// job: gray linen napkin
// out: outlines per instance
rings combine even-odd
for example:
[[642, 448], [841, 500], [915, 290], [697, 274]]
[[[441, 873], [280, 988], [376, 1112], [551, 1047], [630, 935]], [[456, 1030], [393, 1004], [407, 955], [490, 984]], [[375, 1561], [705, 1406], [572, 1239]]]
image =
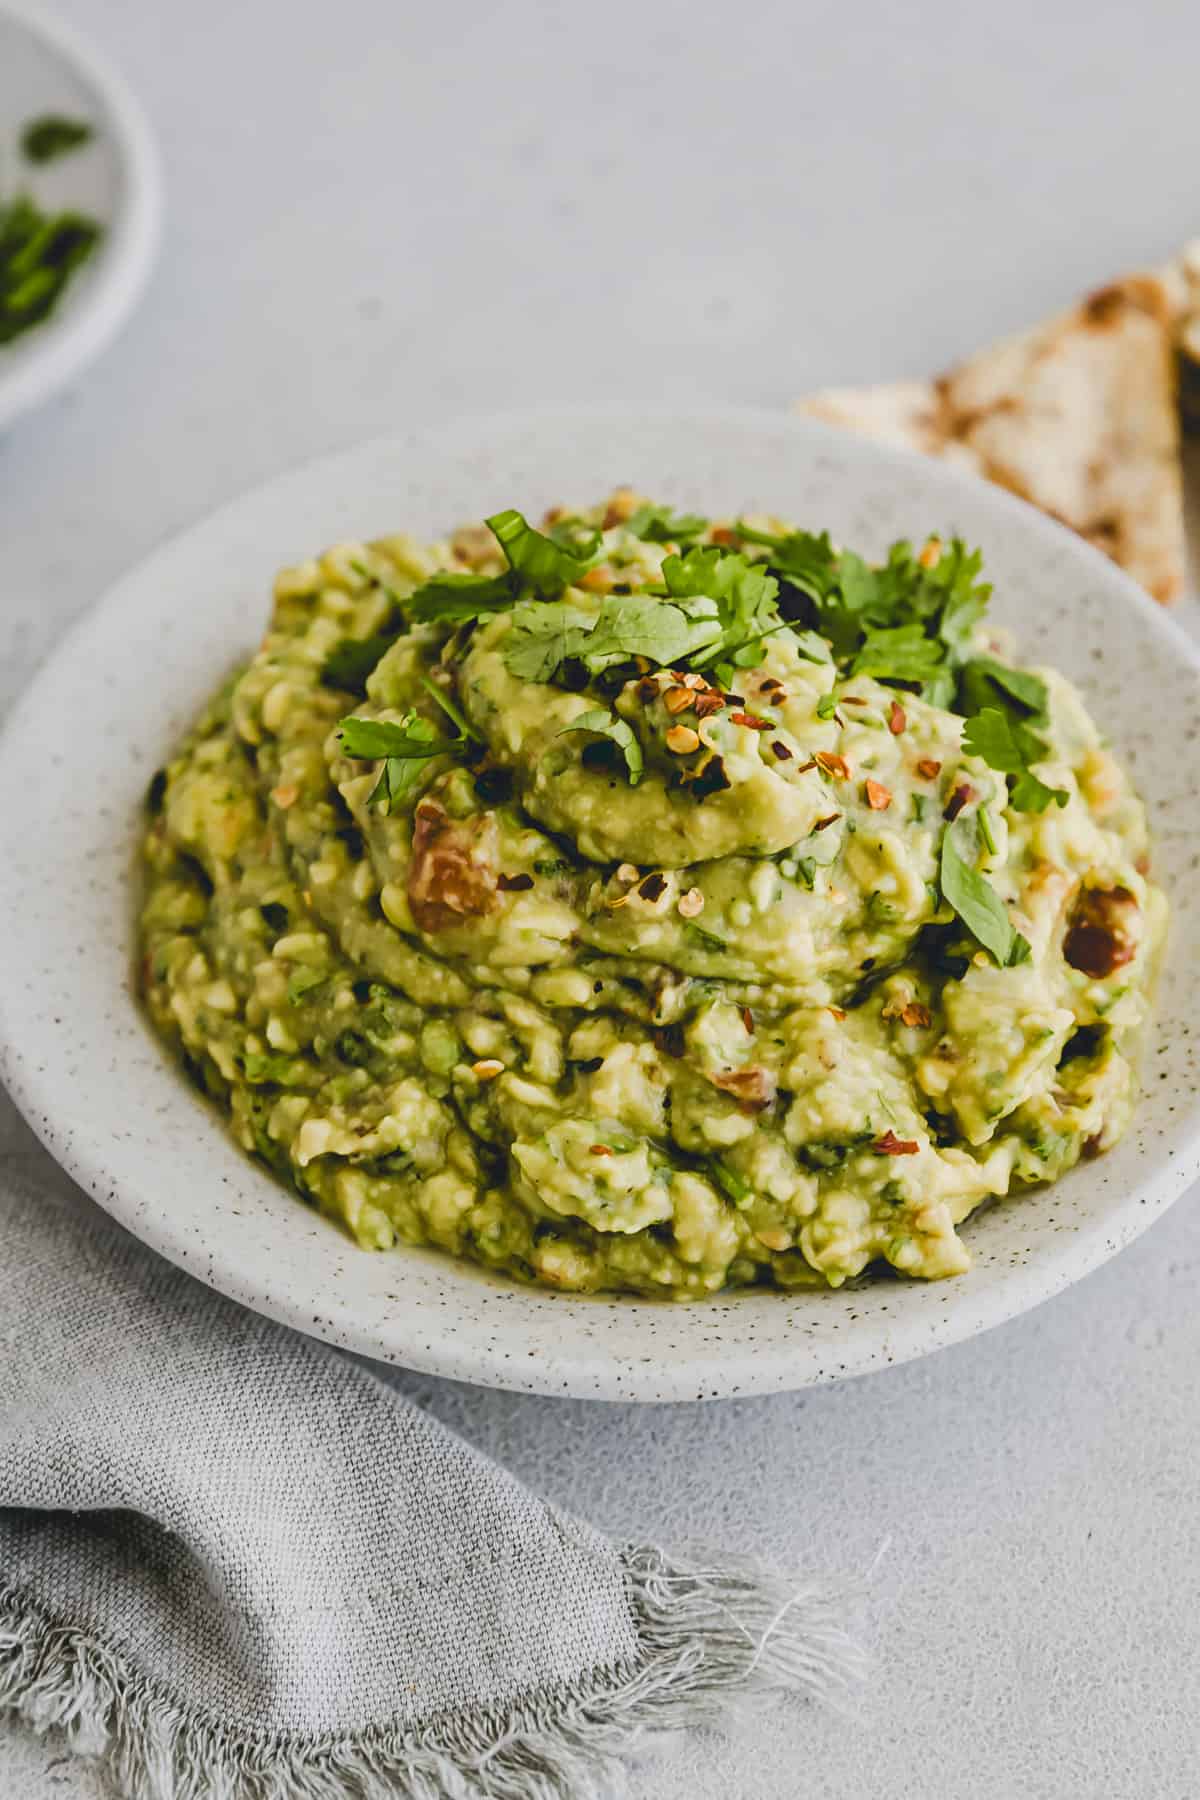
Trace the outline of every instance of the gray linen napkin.
[[106, 1756], [118, 1786], [140, 1800], [364, 1800], [400, 1795], [548, 1800], [614, 1791], [615, 1759], [655, 1730], [714, 1720], [718, 1704], [773, 1690], [835, 1697], [856, 1668], [838, 1604], [824, 1592], [737, 1564], [691, 1568], [648, 1546], [621, 1547], [536, 1496], [353, 1362], [226, 1302], [114, 1229], [62, 1202], [41, 1159], [15, 1158], [0, 1165], [0, 1699], [36, 1727], [64, 1726], [78, 1751]]

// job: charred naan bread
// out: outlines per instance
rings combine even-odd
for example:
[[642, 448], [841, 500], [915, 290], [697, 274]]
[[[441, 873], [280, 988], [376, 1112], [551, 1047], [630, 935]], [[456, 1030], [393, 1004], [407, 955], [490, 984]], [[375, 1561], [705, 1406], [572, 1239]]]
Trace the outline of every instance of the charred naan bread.
[[1135, 275], [1101, 289], [1063, 315], [980, 352], [937, 379], [826, 391], [800, 402], [798, 409], [848, 429], [959, 463], [1019, 495], [1067, 525], [1109, 555], [1164, 604], [1176, 598], [1184, 584], [1185, 554], [1174, 339], [1180, 314], [1179, 287], [1156, 275]]

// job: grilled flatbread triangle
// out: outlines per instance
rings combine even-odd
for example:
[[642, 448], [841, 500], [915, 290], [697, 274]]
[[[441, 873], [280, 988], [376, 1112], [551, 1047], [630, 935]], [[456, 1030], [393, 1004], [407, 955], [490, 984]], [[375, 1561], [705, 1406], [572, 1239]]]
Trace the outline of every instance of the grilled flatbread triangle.
[[1177, 307], [1166, 283], [1155, 275], [1137, 275], [1105, 287], [1059, 317], [980, 352], [937, 379], [824, 391], [798, 403], [799, 410], [852, 430], [958, 463], [1011, 490], [1069, 526], [1112, 557], [1162, 603], [1181, 593], [1186, 572], [1174, 343]]

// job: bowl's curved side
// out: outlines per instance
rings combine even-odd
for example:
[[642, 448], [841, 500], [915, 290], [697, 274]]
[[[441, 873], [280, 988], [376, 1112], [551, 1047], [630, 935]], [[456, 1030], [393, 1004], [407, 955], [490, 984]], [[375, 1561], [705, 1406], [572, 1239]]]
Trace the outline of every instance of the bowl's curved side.
[[[1088, 1272], [1141, 1230], [1200, 1171], [1200, 1121], [1192, 1035], [1200, 1007], [1200, 941], [1184, 897], [1197, 860], [1191, 828], [1190, 747], [1200, 736], [1200, 660], [1184, 635], [1097, 553], [1009, 497], [934, 466], [785, 416], [729, 412], [662, 419], [635, 415], [546, 415], [464, 422], [430, 434], [371, 443], [297, 471], [236, 502], [151, 557], [74, 630], [19, 703], [0, 744], [0, 795], [9, 843], [0, 870], [0, 1075], [51, 1152], [108, 1210], [145, 1241], [216, 1288], [288, 1324], [369, 1355], [458, 1378], [550, 1394], [672, 1400], [793, 1388], [905, 1360], [1008, 1319]], [[1079, 680], [1147, 793], [1176, 910], [1142, 1109], [1129, 1136], [1111, 1153], [1050, 1188], [995, 1207], [967, 1228], [977, 1266], [960, 1281], [923, 1286], [883, 1280], [828, 1294], [747, 1293], [684, 1306], [559, 1296], [500, 1283], [440, 1256], [413, 1251], [366, 1256], [239, 1153], [218, 1122], [178, 1077], [136, 1010], [128, 975], [128, 870], [146, 780], [261, 615], [273, 568], [323, 542], [404, 525], [431, 532], [510, 502], [534, 509], [559, 498], [579, 499], [628, 479], [682, 506], [763, 507], [829, 525], [837, 536], [879, 553], [894, 536], [935, 528], [981, 542], [998, 587], [997, 609], [1032, 657], [1055, 662]], [[39, 723], [51, 712], [72, 718], [74, 743], [87, 745], [86, 780], [69, 754], [47, 749]]]
[[68, 384], [107, 347], [132, 313], [148, 281], [161, 237], [163, 189], [159, 156], [145, 112], [119, 73], [100, 52], [70, 27], [14, 0], [0, 0], [0, 38], [23, 36], [25, 55], [42, 61], [86, 97], [88, 115], [98, 122], [96, 142], [87, 152], [105, 159], [103, 220], [106, 234], [99, 250], [68, 286], [51, 318], [7, 348], [0, 374], [0, 430]]

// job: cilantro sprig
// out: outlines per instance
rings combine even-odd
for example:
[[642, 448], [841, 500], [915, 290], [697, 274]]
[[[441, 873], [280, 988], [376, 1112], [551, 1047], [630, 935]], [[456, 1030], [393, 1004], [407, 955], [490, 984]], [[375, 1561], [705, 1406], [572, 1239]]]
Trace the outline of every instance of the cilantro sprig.
[[383, 762], [380, 775], [367, 800], [386, 814], [416, 785], [425, 764], [435, 757], [445, 755], [462, 756], [468, 741], [465, 735], [448, 739], [438, 734], [426, 720], [410, 710], [398, 724], [349, 716], [339, 721], [338, 734], [345, 754], [350, 758]]
[[959, 709], [969, 716], [963, 739], [964, 749], [1009, 778], [1009, 803], [1015, 810], [1042, 813], [1052, 802], [1064, 807], [1070, 797], [1065, 789], [1048, 786], [1034, 771], [1032, 765], [1046, 757], [1049, 746], [1035, 727], [1047, 721], [1048, 693], [1043, 679], [1030, 672], [1011, 668], [990, 657], [982, 656], [966, 663], [960, 684]]

